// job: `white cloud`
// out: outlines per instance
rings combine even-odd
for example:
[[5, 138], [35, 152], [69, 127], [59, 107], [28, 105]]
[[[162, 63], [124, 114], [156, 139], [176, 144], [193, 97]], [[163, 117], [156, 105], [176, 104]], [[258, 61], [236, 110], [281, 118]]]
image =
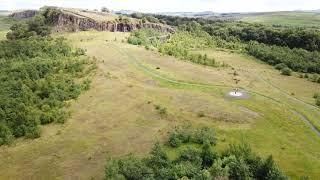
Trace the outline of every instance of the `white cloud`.
[[146, 12], [183, 11], [203, 11], [226, 12], [247, 12], [268, 11], [291, 10], [306, 9], [304, 10], [320, 9], [320, 0], [159, 0], [90, 0], [0, 0], [0, 9], [36, 9], [45, 5], [50, 5], [68, 7], [75, 7], [93, 9], [100, 9], [100, 7], [105, 6], [115, 10], [126, 9]]

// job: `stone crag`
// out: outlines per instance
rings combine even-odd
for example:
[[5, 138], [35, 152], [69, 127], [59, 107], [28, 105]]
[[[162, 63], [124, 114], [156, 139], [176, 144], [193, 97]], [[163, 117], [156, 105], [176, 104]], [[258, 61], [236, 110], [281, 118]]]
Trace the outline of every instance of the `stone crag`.
[[15, 12], [9, 15], [11, 17], [19, 19], [30, 18], [34, 16], [35, 16], [38, 11], [34, 10], [25, 10], [23, 11]]
[[53, 23], [56, 27], [55, 29], [58, 31], [83, 31], [91, 29], [94, 29], [100, 31], [123, 32], [129, 32], [137, 29], [144, 28], [151, 28], [156, 29], [163, 32], [172, 32], [175, 30], [171, 27], [163, 24], [151, 23], [132, 22], [118, 21], [97, 21], [91, 18], [75, 14], [60, 12], [53, 17], [54, 21]]

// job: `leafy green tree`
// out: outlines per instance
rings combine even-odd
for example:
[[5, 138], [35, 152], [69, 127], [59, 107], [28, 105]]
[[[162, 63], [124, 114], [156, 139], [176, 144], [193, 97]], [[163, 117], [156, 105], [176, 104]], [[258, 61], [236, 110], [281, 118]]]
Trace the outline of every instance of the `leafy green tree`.
[[118, 161], [119, 171], [119, 173], [125, 177], [126, 179], [133, 180], [149, 179], [153, 179], [153, 173], [152, 169], [147, 166], [143, 160], [136, 157], [131, 154], [129, 155], [128, 155]]
[[202, 147], [201, 155], [202, 161], [202, 166], [206, 168], [211, 167], [213, 163], [218, 157], [217, 153], [216, 153], [211, 149], [211, 145], [209, 141], [206, 141]]
[[236, 158], [236, 157], [232, 155], [233, 156], [225, 157], [223, 160], [223, 165], [229, 167], [229, 177], [230, 179], [239, 180], [246, 180], [251, 178], [252, 176], [252, 174], [248, 165], [246, 164], [244, 159], [240, 157], [241, 158]]
[[31, 19], [31, 20], [27, 22], [28, 26], [28, 31], [33, 33], [34, 31], [35, 33], [35, 34], [43, 37], [48, 36], [51, 34], [51, 28], [46, 24], [46, 20], [44, 16], [42, 15], [36, 15], [36, 16]]
[[281, 69], [287, 68], [287, 64], [286, 66], [284, 63], [280, 63], [276, 65], [275, 68], [275, 69], [279, 70], [283, 70]]
[[201, 144], [205, 144], [203, 143], [207, 142], [211, 144], [216, 144], [216, 138], [214, 130], [208, 127], [202, 127], [204, 128], [197, 129], [194, 134], [193, 138], [193, 142]]
[[291, 76], [292, 74], [292, 70], [291, 69], [286, 67], [286, 68], [281, 69], [281, 73], [282, 75]]
[[1, 123], [0, 124], [0, 146], [5, 144], [9, 144], [12, 143], [12, 142], [14, 138], [14, 137], [10, 129], [11, 128], [9, 128], [5, 125]]
[[27, 38], [33, 35], [31, 32], [28, 32], [28, 28], [26, 24], [22, 23], [16, 23], [10, 27], [10, 29], [11, 31], [7, 33], [6, 37], [10, 40], [14, 40], [18, 39]]
[[320, 106], [320, 98], [319, 96], [316, 100], [316, 105], [319, 106]]
[[257, 178], [263, 180], [283, 180], [287, 179], [284, 175], [276, 165], [273, 160], [272, 156], [269, 156], [262, 164], [258, 171]]
[[179, 162], [187, 161], [192, 163], [194, 166], [201, 167], [202, 163], [201, 151], [197, 150], [199, 149], [188, 147], [190, 148], [185, 149], [181, 151], [177, 160]]
[[110, 10], [106, 7], [102, 7], [101, 9], [101, 13], [102, 12], [110, 13]]
[[210, 174], [215, 178], [213, 179], [228, 179], [229, 175], [229, 167], [225, 165], [223, 165], [223, 161], [219, 158], [220, 159], [217, 159], [209, 169]]

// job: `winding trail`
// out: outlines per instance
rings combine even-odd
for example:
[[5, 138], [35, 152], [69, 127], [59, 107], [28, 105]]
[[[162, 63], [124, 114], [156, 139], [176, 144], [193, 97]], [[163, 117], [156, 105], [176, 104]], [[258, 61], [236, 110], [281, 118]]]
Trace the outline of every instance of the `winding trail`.
[[[112, 48], [121, 54], [127, 56], [130, 62], [137, 68], [147, 73], [152, 76], [157, 78], [168, 82], [173, 84], [191, 86], [197, 87], [212, 88], [235, 88], [234, 86], [215, 84], [214, 84], [192, 83], [168, 78], [158, 73], [153, 71], [145, 66], [141, 63], [132, 55], [115, 45], [109, 44], [106, 45]], [[281, 105], [285, 105], [292, 113], [296, 115], [309, 126], [312, 131], [315, 132], [320, 138], [320, 131], [312, 122], [309, 118], [288, 104], [284, 104], [284, 103], [272, 97], [265, 95], [261, 93], [250, 90], [246, 90], [245, 88], [241, 87], [240, 88], [252, 94], [254, 94], [265, 98], [275, 102]], [[290, 96], [290, 97], [299, 102], [317, 109], [320, 109], [318, 108], [301, 100]], [[287, 96], [289, 96], [289, 95], [282, 90], [278, 88], [277, 89], [279, 90]], [[266, 81], [267, 80], [261, 79], [266, 82], [272, 86], [275, 87], [275, 86]]]

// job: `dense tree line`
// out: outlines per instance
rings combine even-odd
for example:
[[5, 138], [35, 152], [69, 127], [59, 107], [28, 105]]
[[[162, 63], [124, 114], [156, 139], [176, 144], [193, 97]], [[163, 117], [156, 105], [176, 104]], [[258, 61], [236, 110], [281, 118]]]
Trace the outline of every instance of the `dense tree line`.
[[[295, 71], [309, 73], [320, 73], [320, 52], [310, 52], [303, 49], [291, 49], [287, 47], [271, 46], [266, 45], [261, 43], [254, 42], [250, 42], [246, 48], [249, 55], [251, 55], [266, 62], [271, 65], [273, 65], [277, 68], [281, 69], [289, 67], [291, 69]], [[279, 68], [279, 65], [283, 66]]]
[[311, 51], [320, 51], [320, 31], [316, 29], [299, 28], [291, 27], [275, 27], [255, 24], [251, 24], [238, 22], [228, 22], [226, 23], [220, 22], [218, 23], [203, 26], [203, 29], [207, 32], [212, 35], [218, 36], [224, 39], [227, 39], [231, 37], [235, 37], [241, 40], [246, 42], [251, 41], [256, 41], [264, 44], [282, 46], [291, 48], [300, 48], [305, 49]]
[[[214, 61], [203, 60], [192, 54], [188, 55], [188, 50], [197, 48], [199, 49], [217, 47], [231, 49], [246, 53], [264, 61], [271, 65], [276, 66], [280, 64], [285, 65], [280, 70], [283, 75], [291, 75], [291, 70], [304, 73], [320, 73], [320, 55], [319, 53], [320, 35], [319, 31], [314, 29], [287, 27], [275, 27], [256, 24], [252, 24], [240, 22], [218, 21], [210, 20], [199, 18], [186, 18], [166, 16], [154, 16], [159, 19], [167, 22], [167, 24], [178, 26], [179, 30], [172, 35], [165, 43], [158, 43], [157, 46], [160, 52], [197, 63], [207, 65], [212, 65]], [[320, 82], [320, 78], [316, 75], [312, 75], [311, 81], [316, 82]]]
[[320, 51], [320, 30], [312, 28], [290, 27], [274, 26], [270, 26], [259, 24], [253, 24], [244, 22], [230, 21], [212, 20], [201, 18], [196, 18], [174, 17], [170, 16], [156, 15], [155, 17], [160, 20], [168, 24], [173, 26], [182, 27], [195, 22], [199, 24], [203, 30], [213, 36], [217, 36], [226, 40], [233, 38], [237, 38], [243, 41], [255, 41], [269, 45], [286, 46], [290, 48], [300, 48], [305, 49], [311, 51]]
[[[154, 145], [148, 157], [143, 158], [130, 154], [120, 158], [108, 160], [105, 171], [105, 179], [112, 180], [142, 180], [146, 179], [151, 180], [164, 180], [187, 179], [205, 180], [220, 179], [248, 179], [271, 180], [282, 180], [287, 178], [281, 171], [273, 160], [271, 156], [266, 158], [262, 158], [255, 154], [248, 145], [231, 145], [225, 150], [219, 153], [215, 148], [216, 138], [213, 130], [209, 128], [194, 129], [186, 127], [182, 127], [183, 131], [179, 128], [170, 133], [170, 137], [175, 136], [175, 139], [180, 139], [180, 142], [185, 144], [187, 148], [178, 149], [174, 144], [173, 148], [177, 154], [176, 158], [170, 159], [163, 147], [158, 142]], [[196, 146], [188, 144], [190, 142], [200, 144], [200, 146]], [[167, 142], [172, 145], [171, 139]]]
[[[0, 80], [1, 84], [0, 89], [0, 145], [11, 143], [14, 138], [20, 137], [35, 138], [40, 136], [40, 132], [39, 125], [54, 122], [63, 123], [69, 115], [66, 109], [67, 101], [78, 97], [82, 91], [89, 88], [90, 81], [83, 77], [94, 67], [84, 55], [84, 50], [80, 49], [72, 49], [62, 38], [54, 39], [46, 36], [49, 35], [47, 26], [42, 21], [38, 21], [40, 16], [37, 16], [26, 24], [17, 24], [12, 27], [7, 40], [0, 42]], [[79, 82], [74, 81], [79, 78], [85, 79]]]

